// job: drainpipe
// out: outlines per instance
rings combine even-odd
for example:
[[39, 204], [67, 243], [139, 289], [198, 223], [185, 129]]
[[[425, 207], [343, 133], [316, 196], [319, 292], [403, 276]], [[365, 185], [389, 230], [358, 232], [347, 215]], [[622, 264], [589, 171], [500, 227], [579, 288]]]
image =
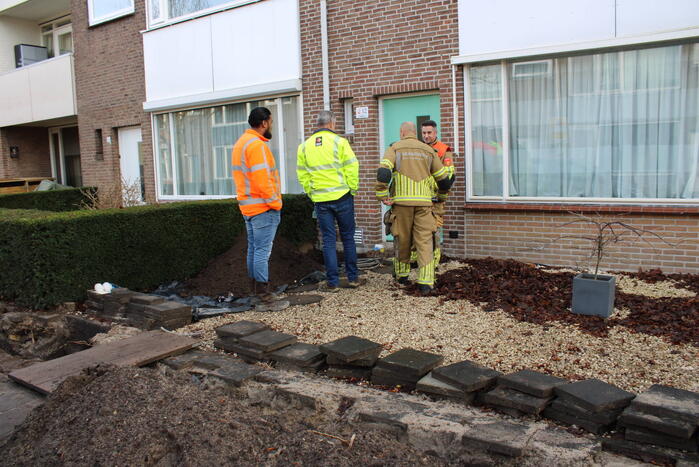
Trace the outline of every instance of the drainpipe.
[[459, 134], [459, 117], [457, 101], [456, 78], [456, 73], [457, 65], [452, 65], [452, 85], [453, 123], [453, 134], [454, 148], [455, 152], [459, 153], [459, 145], [460, 141]]
[[329, 70], [328, 45], [327, 20], [327, 0], [321, 0], [320, 3], [321, 43], [322, 67], [323, 104], [324, 110], [330, 110]]

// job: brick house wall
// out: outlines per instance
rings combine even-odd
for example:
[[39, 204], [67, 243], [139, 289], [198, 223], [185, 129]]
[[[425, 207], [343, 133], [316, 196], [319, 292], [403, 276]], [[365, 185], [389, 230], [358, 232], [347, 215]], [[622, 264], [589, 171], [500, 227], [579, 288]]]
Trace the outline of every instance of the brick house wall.
[[[51, 170], [49, 136], [47, 128], [22, 126], [8, 127], [0, 129], [0, 165], [0, 178], [31, 177], [51, 177]], [[18, 146], [21, 155], [17, 158], [10, 158], [9, 151], [10, 146]]]
[[[121, 178], [118, 141], [118, 128], [140, 125], [142, 136], [142, 150], [144, 158], [144, 176], [147, 199], [154, 199], [154, 185], [155, 181], [150, 118], [142, 109], [145, 98], [145, 84], [142, 37], [140, 32], [146, 28], [146, 16], [144, 0], [135, 0], [135, 13], [124, 17], [90, 27], [88, 21], [87, 1], [83, 0], [72, 0], [72, 15], [77, 102], [83, 184], [109, 188]], [[102, 131], [102, 153], [97, 152], [100, 146], [97, 136], [97, 129]], [[107, 137], [111, 137], [111, 145], [107, 141]]]
[[565, 226], [561, 225], [578, 219], [569, 212], [579, 213], [604, 222], [617, 220], [660, 236], [663, 241], [651, 234], [643, 234], [644, 241], [632, 235], [628, 235], [625, 240], [609, 247], [600, 267], [610, 270], [631, 270], [659, 268], [666, 272], [699, 272], [699, 210], [695, 207], [567, 206], [539, 206], [468, 203], [465, 216], [466, 232], [466, 252], [468, 257], [482, 257], [511, 258], [526, 262], [586, 268], [590, 267], [591, 242], [562, 236], [595, 236], [595, 226], [577, 223]]
[[[424, 91], [436, 91], [440, 96], [442, 125], [440, 131], [443, 140], [451, 145], [454, 138], [453, 123], [452, 79], [450, 57], [458, 54], [457, 2], [452, 0], [408, 1], [393, 0], [381, 2], [334, 0], [328, 3], [328, 40], [331, 108], [339, 118], [339, 130], [344, 129], [343, 100], [352, 98], [355, 106], [369, 106], [369, 119], [355, 120], [352, 146], [360, 162], [360, 188], [355, 200], [357, 225], [364, 230], [366, 246], [381, 241], [380, 205], [374, 194], [376, 170], [382, 155], [382, 144], [379, 140], [379, 97]], [[323, 108], [320, 9], [318, 0], [300, 0], [301, 40], [303, 71], [304, 133], [307, 137], [313, 132], [316, 113]], [[446, 238], [444, 248], [446, 254], [463, 256], [463, 199], [464, 188], [463, 177], [459, 177], [447, 206], [445, 229], [459, 232], [459, 239], [453, 240]], [[457, 173], [464, 174], [464, 162], [462, 156], [455, 159]], [[463, 90], [460, 71], [457, 89]], [[458, 98], [463, 102], [461, 91]]]
[[[441, 103], [442, 139], [452, 145], [454, 140], [454, 125], [450, 58], [458, 54], [457, 1], [391, 1], [379, 2], [334, 0], [328, 3], [328, 37], [331, 110], [338, 115], [339, 130], [344, 128], [343, 100], [352, 98], [355, 106], [369, 106], [369, 119], [354, 120], [355, 132], [351, 138], [352, 146], [360, 161], [360, 190], [355, 200], [357, 225], [365, 231], [365, 244], [370, 245], [381, 240], [380, 207], [374, 196], [374, 182], [377, 165], [381, 157], [378, 114], [379, 97], [421, 91], [439, 91]], [[449, 199], [445, 219], [444, 253], [451, 256], [513, 258], [523, 261], [555, 265], [585, 267], [590, 249], [584, 242], [556, 240], [559, 234], [590, 234], [584, 226], [559, 227], [574, 218], [567, 211], [599, 213], [605, 219], [623, 214], [623, 219], [633, 226], [653, 231], [675, 246], [669, 246], [648, 235], [650, 245], [642, 241], [628, 241], [609, 249], [603, 268], [629, 270], [659, 267], [668, 272], [699, 272], [699, 207], [573, 206], [466, 202], [464, 147], [465, 133], [469, 127], [465, 124], [463, 71], [460, 66], [456, 72], [457, 109], [460, 146], [455, 150], [462, 155], [456, 158], [457, 180]], [[312, 134], [316, 113], [323, 107], [320, 9], [318, 0], [300, 0], [305, 136]], [[458, 239], [448, 238], [450, 230], [457, 233]]]

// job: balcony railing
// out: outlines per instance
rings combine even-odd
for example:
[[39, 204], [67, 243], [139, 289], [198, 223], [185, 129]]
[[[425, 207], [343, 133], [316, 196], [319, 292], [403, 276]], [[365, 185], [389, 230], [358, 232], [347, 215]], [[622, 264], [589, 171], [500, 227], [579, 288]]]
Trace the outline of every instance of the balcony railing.
[[0, 127], [30, 123], [77, 115], [77, 110], [75, 99], [74, 70], [72, 54], [67, 54], [40, 62], [0, 75]]

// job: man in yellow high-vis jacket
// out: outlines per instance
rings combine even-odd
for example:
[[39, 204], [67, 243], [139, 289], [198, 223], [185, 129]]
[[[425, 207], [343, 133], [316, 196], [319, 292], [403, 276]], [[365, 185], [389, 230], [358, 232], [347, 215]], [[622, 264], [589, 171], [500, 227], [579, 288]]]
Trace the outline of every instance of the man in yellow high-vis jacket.
[[355, 226], [354, 207], [354, 196], [358, 189], [359, 177], [359, 163], [347, 140], [335, 133], [336, 118], [331, 111], [322, 111], [318, 114], [317, 123], [318, 130], [299, 146], [297, 156], [297, 173], [300, 184], [314, 203], [323, 242], [323, 254], [326, 271], [327, 284], [322, 288], [326, 291], [337, 291], [339, 280], [337, 260], [335, 223], [337, 223], [343, 245], [346, 271], [349, 286], [353, 288], [359, 286], [356, 247], [354, 239]]

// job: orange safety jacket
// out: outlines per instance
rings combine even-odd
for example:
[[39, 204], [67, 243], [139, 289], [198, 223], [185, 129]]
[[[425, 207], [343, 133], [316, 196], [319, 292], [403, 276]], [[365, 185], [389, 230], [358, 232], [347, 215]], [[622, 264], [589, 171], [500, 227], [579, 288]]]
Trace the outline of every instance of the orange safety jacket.
[[238, 205], [243, 215], [249, 217], [257, 215], [272, 209], [280, 210], [282, 206], [279, 177], [272, 152], [266, 144], [268, 140], [253, 129], [247, 129], [235, 144], [232, 151], [232, 173], [236, 188]]
[[451, 147], [441, 141], [437, 141], [431, 145], [438, 153], [440, 159], [445, 166], [449, 166], [453, 164], [451, 158], [444, 158], [447, 152], [452, 152]]

